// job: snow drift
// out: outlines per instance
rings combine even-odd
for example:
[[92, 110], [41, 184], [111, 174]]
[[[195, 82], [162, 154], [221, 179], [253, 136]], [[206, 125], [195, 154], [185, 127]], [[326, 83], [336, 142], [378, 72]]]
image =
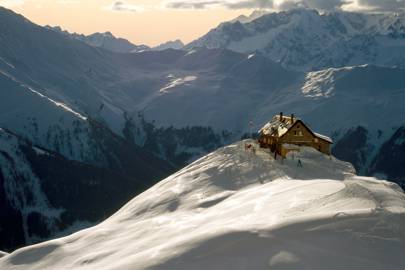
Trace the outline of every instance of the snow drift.
[[[274, 159], [266, 150], [259, 149], [255, 155], [244, 150], [244, 141], [218, 150], [200, 159], [154, 186], [131, 201], [114, 215], [99, 225], [79, 232], [67, 237], [20, 249], [0, 259], [0, 269], [207, 269], [405, 269], [405, 233], [405, 194], [396, 184], [371, 178], [356, 176], [351, 164], [321, 154], [313, 149], [307, 148], [283, 161]], [[302, 161], [303, 167], [297, 167], [298, 158]]]

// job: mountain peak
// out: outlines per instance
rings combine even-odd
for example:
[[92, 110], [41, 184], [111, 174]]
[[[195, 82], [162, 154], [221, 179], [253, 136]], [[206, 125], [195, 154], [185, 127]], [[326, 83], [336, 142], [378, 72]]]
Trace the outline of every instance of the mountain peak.
[[234, 22], [238, 21], [242, 23], [247, 23], [252, 21], [262, 16], [270, 13], [270, 11], [266, 10], [254, 10], [251, 14], [247, 16], [245, 15], [241, 15], [234, 19], [229, 22]]
[[94, 47], [99, 47], [111, 51], [121, 53], [125, 53], [142, 51], [151, 49], [145, 45], [135, 45], [125, 39], [116, 37], [109, 31], [101, 33], [99, 32], [94, 33], [87, 36], [82, 34], [72, 33], [68, 33], [70, 32], [64, 30], [58, 26], [53, 27], [49, 26], [44, 27], [63, 34], [86, 43], [87, 44]]
[[106, 32], [102, 33], [105, 37], [114, 38], [116, 37], [109, 31]]
[[[359, 65], [368, 63], [383, 66], [405, 66], [405, 57], [398, 57], [404, 49], [402, 45], [405, 34], [405, 16], [391, 14], [369, 14], [338, 11], [320, 13], [316, 10], [299, 8], [290, 10], [266, 14], [252, 21], [242, 23], [240, 19], [225, 23], [212, 30], [202, 37], [188, 44], [186, 48], [202, 47], [213, 48], [225, 48], [244, 53], [251, 53], [260, 52], [264, 55], [290, 69], [305, 71], [319, 70], [328, 67], [339, 67]], [[388, 53], [393, 50], [398, 53]]]
[[179, 39], [175, 39], [177, 40], [169, 41], [168, 41], [157, 46], [152, 49], [155, 50], [161, 50], [172, 49], [176, 49], [178, 50], [183, 48], [184, 47], [184, 43]]

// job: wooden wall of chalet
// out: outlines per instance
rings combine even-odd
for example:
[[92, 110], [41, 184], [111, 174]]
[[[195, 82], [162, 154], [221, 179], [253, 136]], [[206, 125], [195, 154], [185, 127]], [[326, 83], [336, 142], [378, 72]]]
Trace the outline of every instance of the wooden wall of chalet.
[[259, 142], [260, 146], [264, 148], [270, 148], [273, 153], [276, 149], [277, 139], [268, 135], [262, 135], [261, 137], [260, 135]]
[[326, 141], [316, 137], [300, 122], [298, 122], [285, 134], [279, 139], [278, 144], [280, 145], [284, 143], [288, 143], [295, 144], [303, 146], [308, 146], [312, 147], [325, 154], [330, 154], [330, 144]]

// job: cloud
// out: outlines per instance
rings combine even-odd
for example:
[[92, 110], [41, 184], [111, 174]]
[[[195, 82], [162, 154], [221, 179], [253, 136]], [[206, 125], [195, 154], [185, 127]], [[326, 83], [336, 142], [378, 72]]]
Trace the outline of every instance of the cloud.
[[217, 8], [240, 9], [270, 9], [274, 7], [273, 0], [170, 0], [165, 2], [165, 7], [175, 9], [202, 9]]
[[140, 12], [144, 11], [144, 8], [141, 6], [139, 6], [131, 4], [126, 3], [122, 1], [115, 1], [114, 3], [108, 6], [104, 7], [104, 9], [120, 12]]
[[172, 9], [209, 9], [216, 8], [239, 9], [262, 9], [283, 10], [287, 10], [295, 8], [310, 8], [325, 11], [345, 9], [364, 11], [368, 10], [371, 11], [398, 11], [405, 10], [405, 0], [168, 0], [164, 2], [164, 7]]
[[168, 0], [165, 5], [167, 8], [180, 9], [198, 9], [217, 8], [240, 9], [268, 9], [283, 10], [295, 8], [304, 7], [322, 10], [330, 10], [337, 9], [341, 8], [344, 4], [348, 3], [344, 0]]
[[320, 10], [333, 10], [340, 9], [345, 5], [349, 3], [349, 1], [343, 0], [287, 0], [283, 1], [279, 1], [277, 7], [276, 5], [276, 9], [282, 10], [286, 10], [294, 8], [308, 8]]
[[373, 11], [392, 12], [399, 12], [404, 10], [405, 8], [405, 0], [357, 0], [355, 1], [358, 7], [368, 9]]

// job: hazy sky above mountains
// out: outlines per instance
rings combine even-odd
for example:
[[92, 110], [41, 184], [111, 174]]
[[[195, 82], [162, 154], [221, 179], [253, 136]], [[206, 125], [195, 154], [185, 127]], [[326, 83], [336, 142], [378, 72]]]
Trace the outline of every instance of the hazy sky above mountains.
[[405, 0], [0, 0], [0, 5], [12, 9], [38, 24], [45, 25], [60, 26], [68, 31], [89, 34], [96, 32], [111, 31], [114, 35], [125, 38], [136, 44], [156, 45], [165, 41], [180, 38], [184, 42], [188, 42], [204, 34], [221, 22], [230, 20], [242, 14], [248, 14], [257, 9], [283, 10], [298, 7], [307, 7], [322, 10], [329, 10], [340, 9], [354, 11], [391, 11], [398, 12], [405, 9]]

